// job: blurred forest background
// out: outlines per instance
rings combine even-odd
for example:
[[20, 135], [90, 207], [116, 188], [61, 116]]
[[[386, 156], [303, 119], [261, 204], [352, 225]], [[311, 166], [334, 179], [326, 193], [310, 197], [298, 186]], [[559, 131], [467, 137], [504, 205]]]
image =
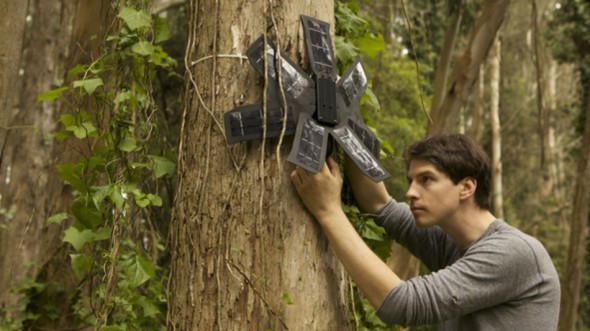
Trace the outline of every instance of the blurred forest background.
[[[228, 4], [182, 0], [91, 1], [41, 0], [18, 1], [0, 0], [2, 12], [0, 55], [0, 330], [94, 330], [227, 329], [278, 330], [321, 329], [398, 330], [384, 325], [334, 261], [321, 234], [297, 201], [285, 176], [289, 169], [279, 141], [253, 142], [229, 148], [222, 139], [222, 114], [238, 105], [262, 99], [263, 84], [244, 57], [245, 48], [265, 30], [295, 62], [303, 63], [300, 41], [287, 32], [299, 28], [297, 6], [262, 1], [258, 8], [246, 0]], [[494, 214], [544, 243], [563, 280], [560, 330], [590, 330], [590, 289], [588, 223], [590, 189], [590, 2], [586, 0], [402, 0], [316, 1], [307, 14], [331, 22], [341, 73], [360, 54], [370, 79], [370, 88], [361, 101], [363, 116], [383, 142], [383, 162], [393, 176], [386, 183], [391, 195], [402, 200], [407, 186], [403, 156], [404, 146], [434, 132], [463, 132], [483, 145], [494, 161]], [[407, 277], [427, 271], [393, 245], [384, 236], [382, 231], [352, 206], [345, 207], [361, 236], [401, 274]], [[231, 20], [260, 21], [257, 31], [234, 25]], [[292, 275], [304, 263], [312, 266], [304, 274]], [[311, 283], [323, 279], [316, 289]], [[282, 223], [276, 229], [267, 223]]]

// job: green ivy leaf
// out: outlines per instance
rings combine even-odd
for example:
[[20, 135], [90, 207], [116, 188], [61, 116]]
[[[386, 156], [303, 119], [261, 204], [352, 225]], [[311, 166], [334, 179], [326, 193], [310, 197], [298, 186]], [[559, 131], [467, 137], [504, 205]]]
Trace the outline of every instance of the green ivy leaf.
[[165, 175], [170, 175], [174, 174], [175, 168], [175, 163], [164, 157], [152, 155], [149, 156], [152, 162], [152, 170], [154, 174], [155, 178], [159, 178]]
[[54, 224], [60, 224], [65, 220], [68, 218], [68, 214], [64, 212], [62, 212], [54, 215], [48, 218], [46, 222], [47, 225]]
[[150, 27], [151, 23], [151, 17], [146, 11], [142, 10], [137, 10], [128, 7], [124, 7], [117, 16], [125, 21], [130, 30], [136, 30], [142, 28]]
[[132, 263], [124, 269], [128, 281], [131, 287], [136, 287], [146, 282], [151, 278], [149, 274], [141, 260], [136, 256]]
[[130, 152], [136, 149], [137, 147], [137, 140], [131, 137], [125, 137], [127, 138], [123, 138], [118, 146], [121, 151], [126, 152]]
[[92, 268], [93, 258], [90, 256], [82, 254], [70, 254], [72, 268], [76, 276], [80, 279]]
[[96, 230], [98, 231], [94, 232], [93, 231], [93, 236], [92, 240], [94, 241], [98, 241], [110, 239], [111, 237], [112, 230], [110, 227], [106, 226], [107, 227], [102, 227]]
[[137, 54], [142, 56], [146, 56], [150, 55], [154, 53], [154, 47], [150, 42], [146, 41], [140, 41], [136, 43], [131, 47], [132, 51]]
[[71, 125], [66, 127], [66, 130], [71, 131], [74, 135], [75, 137], [79, 139], [83, 139], [87, 137], [92, 135], [97, 132], [97, 128], [90, 122], [85, 122], [80, 125]]
[[49, 101], [49, 102], [53, 101], [61, 96], [61, 94], [67, 90], [68, 90], [68, 87], [61, 87], [59, 88], [43, 92], [37, 97], [37, 101], [39, 102], [44, 101]]
[[371, 58], [375, 58], [377, 54], [385, 49], [385, 44], [382, 34], [374, 35], [369, 36], [365, 35], [359, 38], [357, 44], [358, 46], [363, 52], [365, 54]]
[[158, 207], [162, 206], [163, 202], [160, 196], [153, 194], [148, 194], [147, 197], [153, 206], [157, 206]]
[[140, 296], [136, 302], [135, 303], [141, 307], [143, 311], [143, 315], [146, 317], [152, 317], [162, 313], [161, 312], [149, 299], [144, 296]]
[[104, 84], [102, 79], [100, 78], [91, 78], [93, 79], [78, 80], [73, 82], [73, 87], [76, 88], [81, 88], [85, 90], [87, 94], [92, 95], [99, 86], [103, 86]]
[[91, 230], [85, 229], [81, 231], [72, 226], [64, 231], [64, 236], [63, 241], [69, 243], [73, 246], [76, 251], [80, 251], [86, 243], [92, 242], [94, 236]]
[[104, 325], [99, 328], [99, 331], [124, 331], [127, 329], [121, 326], [114, 325], [106, 326], [104, 326]]
[[60, 116], [59, 120], [65, 127], [71, 126], [76, 124], [76, 121], [73, 115], [69, 114], [64, 114]]
[[166, 40], [170, 39], [172, 35], [171, 32], [168, 20], [164, 18], [158, 16], [154, 16], [154, 28], [153, 26], [154, 33], [154, 43], [159, 43]]
[[94, 204], [87, 204], [82, 201], [75, 201], [72, 205], [71, 209], [72, 213], [79, 222], [86, 228], [93, 229], [102, 223], [102, 214], [99, 209], [98, 210]]
[[84, 180], [84, 166], [80, 164], [67, 163], [65, 164], [56, 166], [61, 178], [78, 191], [84, 194], [87, 192], [87, 188], [86, 184]]
[[121, 187], [118, 185], [114, 185], [111, 191], [109, 196], [117, 208], [120, 209], [122, 208], [125, 202], [125, 198], [123, 196]]

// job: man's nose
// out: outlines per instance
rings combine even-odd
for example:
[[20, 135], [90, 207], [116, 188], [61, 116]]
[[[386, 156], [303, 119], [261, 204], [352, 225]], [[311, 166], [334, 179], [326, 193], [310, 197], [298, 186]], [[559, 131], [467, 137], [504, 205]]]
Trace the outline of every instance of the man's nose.
[[406, 200], [409, 201], [413, 200], [417, 198], [417, 193], [413, 183], [411, 183], [405, 195]]

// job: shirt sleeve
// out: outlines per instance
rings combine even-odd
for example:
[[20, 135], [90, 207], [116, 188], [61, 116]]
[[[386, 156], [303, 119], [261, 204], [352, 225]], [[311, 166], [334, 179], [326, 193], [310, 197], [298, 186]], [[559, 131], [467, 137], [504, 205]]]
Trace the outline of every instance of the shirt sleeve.
[[409, 207], [406, 203], [398, 203], [393, 197], [386, 205], [376, 212], [375, 222], [379, 225], [384, 227], [390, 238], [394, 240], [409, 250], [415, 256], [422, 261], [427, 268], [432, 271], [438, 270], [448, 265], [459, 258], [460, 254], [459, 250], [452, 238], [437, 226], [426, 228], [418, 228]]
[[387, 324], [416, 325], [441, 322], [509, 301], [528, 291], [535, 291], [542, 280], [538, 274], [538, 269], [529, 246], [522, 239], [497, 236], [476, 244], [460, 259], [450, 266], [425, 276], [416, 277], [402, 283], [391, 291], [377, 310], [377, 315]]

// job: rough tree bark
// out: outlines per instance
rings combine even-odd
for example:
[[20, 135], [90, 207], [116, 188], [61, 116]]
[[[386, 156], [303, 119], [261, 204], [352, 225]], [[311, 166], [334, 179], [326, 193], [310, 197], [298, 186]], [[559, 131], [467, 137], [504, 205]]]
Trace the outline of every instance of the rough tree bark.
[[22, 48], [23, 36], [28, 5], [27, 1], [22, 1], [0, 0], [0, 10], [3, 14], [3, 18], [0, 22], [0, 53], [0, 155], [5, 142], [6, 130], [8, 116], [12, 109], [13, 101], [17, 91], [17, 87], [18, 73], [20, 66], [20, 61]]
[[431, 117], [432, 121], [429, 125], [427, 131], [428, 135], [447, 131], [451, 131], [454, 122], [459, 112], [477, 79], [480, 65], [484, 61], [498, 31], [503, 21], [506, 10], [511, 0], [486, 0], [483, 4], [479, 15], [477, 19], [467, 47], [455, 64], [440, 107], [432, 109]]
[[1, 179], [0, 183], [1, 207], [14, 209], [12, 219], [6, 220], [6, 228], [0, 230], [0, 305], [8, 305], [16, 303], [17, 296], [9, 289], [19, 284], [26, 276], [33, 277], [53, 253], [59, 241], [59, 231], [57, 227], [48, 228], [45, 224], [46, 219], [58, 210], [54, 209], [60, 200], [62, 183], [51, 182], [51, 177], [58, 177], [53, 167], [51, 134], [55, 127], [57, 112], [56, 103], [37, 103], [37, 95], [52, 88], [52, 84], [63, 77], [64, 70], [63, 63], [69, 39], [72, 12], [75, 7], [71, 1], [53, 0], [31, 0], [32, 24], [30, 36], [25, 49], [22, 84], [19, 104], [9, 115], [9, 126], [14, 127], [7, 134], [0, 165]]
[[261, 100], [263, 82], [245, 60], [227, 56], [244, 54], [248, 46], [263, 32], [269, 32], [282, 50], [299, 63], [304, 57], [303, 37], [299, 15], [303, 14], [330, 22], [333, 30], [333, 1], [296, 2], [246, 1], [192, 1], [189, 6], [189, 40], [186, 59], [188, 73], [184, 104], [184, 116], [179, 150], [178, 179], [174, 218], [171, 227], [171, 250], [172, 254], [169, 303], [169, 328], [179, 330], [342, 330], [348, 327], [347, 305], [348, 281], [342, 267], [330, 249], [326, 238], [317, 224], [304, 209], [296, 195], [288, 176], [293, 167], [284, 162], [292, 141], [286, 140], [276, 155], [277, 141], [251, 142], [228, 147], [221, 128], [222, 114], [238, 105]]
[[[70, 144], [61, 143], [51, 140], [60, 114], [58, 102], [37, 102], [37, 97], [40, 93], [55, 88], [54, 83], [65, 78], [65, 72], [76, 64], [88, 61], [89, 57], [96, 56], [97, 35], [104, 27], [101, 21], [110, 7], [110, 0], [78, 0], [74, 1], [54, 0], [35, 0], [30, 2], [32, 7], [32, 24], [24, 64], [25, 69], [19, 107], [11, 114], [10, 125], [21, 129], [11, 129], [8, 133], [0, 167], [1, 173], [6, 175], [0, 183], [0, 193], [3, 197], [2, 205], [15, 206], [16, 210], [6, 229], [0, 231], [0, 305], [14, 304], [19, 298], [10, 292], [11, 288], [18, 284], [26, 277], [48, 282], [64, 276], [60, 281], [65, 290], [69, 261], [68, 250], [58, 250], [63, 230], [59, 225], [47, 226], [46, 220], [55, 213], [67, 211], [71, 197], [71, 189], [64, 184], [54, 166], [65, 161], [75, 152]], [[59, 321], [38, 320], [36, 325], [50, 328], [71, 326], [70, 316], [62, 316]], [[54, 298], [56, 306], [66, 301]]]

